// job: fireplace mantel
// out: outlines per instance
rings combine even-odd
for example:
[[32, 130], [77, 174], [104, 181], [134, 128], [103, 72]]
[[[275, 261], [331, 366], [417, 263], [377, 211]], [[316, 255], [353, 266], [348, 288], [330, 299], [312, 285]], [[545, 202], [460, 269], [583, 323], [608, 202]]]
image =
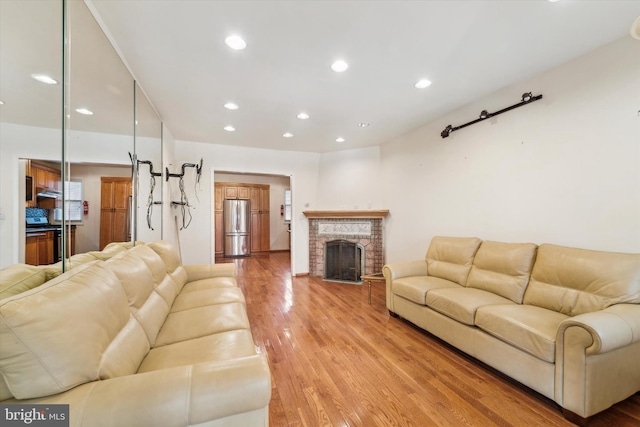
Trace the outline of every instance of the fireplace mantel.
[[323, 210], [321, 211], [304, 211], [303, 213], [308, 219], [327, 218], [339, 218], [337, 219], [346, 218], [369, 219], [380, 219], [384, 218], [389, 214], [389, 210]]

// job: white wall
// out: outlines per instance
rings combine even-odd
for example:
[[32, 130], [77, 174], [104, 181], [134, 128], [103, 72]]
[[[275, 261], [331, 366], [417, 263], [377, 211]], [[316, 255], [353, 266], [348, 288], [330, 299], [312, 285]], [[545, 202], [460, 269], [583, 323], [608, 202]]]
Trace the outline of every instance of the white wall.
[[[294, 256], [292, 263], [292, 274], [308, 273], [308, 223], [302, 212], [309, 209], [316, 209], [318, 168], [320, 154], [259, 149], [184, 141], [176, 141], [176, 159], [169, 167], [171, 172], [177, 172], [182, 162], [195, 163], [204, 158], [203, 175], [198, 186], [194, 185], [193, 175], [188, 175], [185, 184], [188, 199], [193, 205], [191, 212], [193, 217], [191, 225], [179, 233], [180, 248], [184, 264], [208, 263], [214, 262], [213, 193], [214, 172], [217, 171], [290, 176], [293, 203], [292, 240], [292, 252]], [[170, 179], [172, 197], [179, 199], [176, 177]], [[178, 209], [172, 208], [172, 214], [176, 214]]]
[[269, 185], [270, 195], [270, 251], [289, 250], [289, 239], [288, 224], [284, 222], [284, 217], [280, 213], [280, 206], [284, 204], [284, 190], [290, 188], [290, 178], [282, 176], [273, 176], [242, 174], [218, 173], [216, 172], [214, 177], [216, 182], [244, 183], [253, 184], [262, 184]]
[[[163, 227], [162, 238], [177, 248], [178, 246], [178, 231], [176, 227], [176, 222], [175, 213], [170, 204], [171, 198], [170, 187], [166, 180], [163, 183], [163, 202], [162, 209]], [[175, 146], [175, 139], [169, 129], [163, 124], [163, 136], [162, 134], [163, 143], [162, 147], [163, 151], [163, 166], [162, 170], [164, 174], [166, 165], [175, 163], [175, 155], [176, 151]], [[165, 179], [164, 175], [161, 179]]]
[[[482, 239], [515, 242], [551, 243], [599, 250], [640, 252], [640, 119], [637, 114], [640, 103], [640, 43], [627, 37], [573, 61], [464, 107], [382, 146], [383, 201], [391, 210], [386, 229], [386, 262], [423, 258], [431, 238], [435, 235], [476, 236]], [[481, 110], [496, 111], [519, 101], [521, 94], [528, 91], [544, 95], [542, 100], [452, 133], [448, 139], [441, 139], [440, 134], [447, 124], [459, 125], [475, 119]]]
[[318, 180], [318, 208], [328, 210], [387, 209], [382, 204], [382, 186], [380, 168], [380, 147], [371, 147], [370, 148], [347, 150], [323, 154], [320, 159], [320, 164]]

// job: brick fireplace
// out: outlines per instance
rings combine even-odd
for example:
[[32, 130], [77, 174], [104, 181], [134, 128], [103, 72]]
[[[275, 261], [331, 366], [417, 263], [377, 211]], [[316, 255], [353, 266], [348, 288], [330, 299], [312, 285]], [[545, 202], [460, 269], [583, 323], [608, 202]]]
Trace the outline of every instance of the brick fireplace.
[[388, 210], [373, 211], [369, 210], [358, 210], [356, 211], [304, 211], [305, 216], [309, 219], [309, 275], [319, 277], [325, 277], [325, 251], [326, 243], [339, 239], [355, 243], [364, 248], [364, 269], [361, 274], [372, 274], [381, 272], [384, 264], [383, 227], [383, 220], [388, 214]]

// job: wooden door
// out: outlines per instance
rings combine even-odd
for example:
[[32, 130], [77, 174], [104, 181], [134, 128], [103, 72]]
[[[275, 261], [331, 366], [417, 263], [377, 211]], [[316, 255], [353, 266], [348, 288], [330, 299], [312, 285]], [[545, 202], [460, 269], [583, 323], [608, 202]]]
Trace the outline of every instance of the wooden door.
[[251, 252], [261, 252], [261, 214], [258, 212], [251, 212], [251, 231], [250, 235], [251, 237]]
[[223, 218], [224, 198], [225, 188], [224, 184], [215, 183], [214, 188], [214, 221], [215, 231], [214, 254], [222, 256], [224, 251], [224, 241]]
[[130, 198], [132, 191], [132, 183], [131, 178], [123, 177], [101, 177], [101, 195], [100, 218], [100, 251], [108, 244], [112, 242], [121, 242], [130, 240], [130, 213], [131, 203]]
[[270, 251], [270, 190], [268, 186], [267, 186], [260, 189], [260, 245], [261, 251]]

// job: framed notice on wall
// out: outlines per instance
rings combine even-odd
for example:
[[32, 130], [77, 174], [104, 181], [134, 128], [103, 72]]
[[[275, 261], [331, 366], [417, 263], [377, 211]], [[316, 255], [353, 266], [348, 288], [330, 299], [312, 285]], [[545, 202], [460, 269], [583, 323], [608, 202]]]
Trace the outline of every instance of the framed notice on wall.
[[292, 211], [291, 196], [291, 192], [290, 188], [285, 190], [284, 201], [284, 218], [285, 222], [290, 222], [292, 217]]

